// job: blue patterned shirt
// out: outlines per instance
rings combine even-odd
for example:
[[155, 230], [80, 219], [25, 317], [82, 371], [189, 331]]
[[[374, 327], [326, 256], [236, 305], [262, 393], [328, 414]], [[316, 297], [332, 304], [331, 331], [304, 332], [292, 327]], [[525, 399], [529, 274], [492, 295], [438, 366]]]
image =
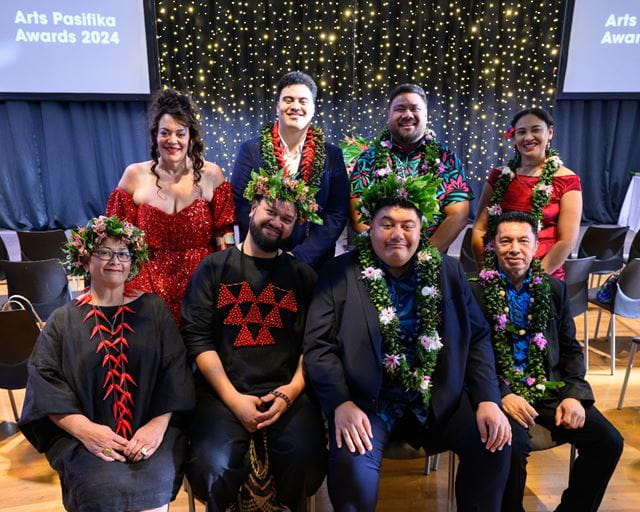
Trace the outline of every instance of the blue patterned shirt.
[[[419, 319], [417, 314], [416, 295], [420, 282], [415, 258], [410, 262], [407, 270], [400, 277], [395, 277], [390, 273], [387, 265], [379, 259], [378, 264], [383, 271], [391, 300], [400, 324], [400, 334], [405, 356], [410, 366], [417, 364], [416, 340], [419, 329]], [[394, 423], [410, 410], [421, 423], [427, 422], [427, 411], [422, 401], [421, 394], [416, 391], [408, 391], [390, 379], [388, 374], [385, 370], [380, 399], [382, 407], [378, 414], [383, 420], [390, 431]]]
[[[531, 294], [529, 285], [532, 279], [529, 274], [522, 283], [520, 289], [516, 289], [512, 282], [508, 278], [504, 272], [500, 269], [500, 273], [506, 283], [506, 293], [507, 303], [509, 307], [509, 320], [518, 330], [527, 328]], [[515, 368], [523, 372], [527, 369], [528, 363], [529, 336], [521, 336], [516, 333], [511, 335], [514, 364]]]

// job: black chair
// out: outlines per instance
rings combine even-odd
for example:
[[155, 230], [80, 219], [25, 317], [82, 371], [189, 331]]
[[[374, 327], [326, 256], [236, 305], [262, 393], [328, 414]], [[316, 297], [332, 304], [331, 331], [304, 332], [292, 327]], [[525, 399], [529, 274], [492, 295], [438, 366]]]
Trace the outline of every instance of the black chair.
[[627, 261], [630, 261], [634, 259], [640, 258], [640, 230], [635, 235], [631, 244]]
[[628, 227], [597, 227], [589, 226], [586, 230], [580, 243], [578, 253], [578, 258], [583, 258], [591, 256], [596, 256], [592, 266], [591, 273], [597, 275], [608, 274], [619, 270], [624, 265], [624, 242], [628, 231]]
[[[8, 250], [7, 249], [2, 237], [0, 237], [0, 261], [3, 260], [9, 260]], [[6, 276], [2, 268], [0, 266], [0, 281], [4, 281], [6, 278]]]
[[595, 255], [587, 258], [571, 259], [567, 259], [564, 264], [565, 280], [569, 301], [571, 316], [575, 317], [581, 314], [584, 314], [584, 350], [585, 366], [588, 370], [589, 354], [588, 317], [588, 305], [589, 277], [592, 265], [595, 259]]
[[[19, 416], [12, 390], [25, 388], [27, 381], [27, 362], [32, 351], [40, 331], [32, 316], [27, 310], [12, 310], [0, 311], [0, 388], [7, 390], [16, 424], [19, 421]], [[7, 424], [4, 429], [8, 433], [16, 430], [15, 424]]]
[[67, 238], [63, 230], [52, 230], [50, 231], [18, 231], [17, 234], [21, 251], [21, 256], [23, 261], [40, 261], [54, 258], [63, 261], [65, 256], [62, 250], [62, 245], [67, 242]]
[[42, 319], [46, 321], [53, 310], [71, 300], [71, 294], [66, 274], [58, 259], [51, 259], [42, 261], [26, 261], [16, 262], [4, 261], [0, 262], [0, 267], [4, 269], [7, 279], [8, 296], [20, 295], [28, 299]]
[[610, 312], [611, 315], [608, 332], [611, 348], [611, 375], [615, 374], [615, 355], [616, 327], [615, 323], [616, 315], [628, 318], [640, 318], [640, 259], [632, 259], [624, 268], [621, 272], [617, 281], [615, 294], [611, 303], [602, 303], [596, 297], [598, 289], [593, 289], [589, 291], [589, 302], [595, 304], [600, 308]]
[[466, 275], [470, 277], [477, 275], [477, 265], [472, 250], [472, 228], [468, 226], [464, 234], [460, 252], [459, 260]]

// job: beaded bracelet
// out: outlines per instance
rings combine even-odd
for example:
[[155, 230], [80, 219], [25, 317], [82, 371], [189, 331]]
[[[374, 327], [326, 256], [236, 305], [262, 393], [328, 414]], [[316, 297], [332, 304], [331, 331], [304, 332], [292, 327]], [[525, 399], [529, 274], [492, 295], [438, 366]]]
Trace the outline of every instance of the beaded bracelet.
[[276, 390], [271, 391], [271, 392], [275, 397], [280, 398], [284, 400], [288, 408], [292, 407], [291, 406], [291, 401], [289, 397], [284, 393], [280, 391]]

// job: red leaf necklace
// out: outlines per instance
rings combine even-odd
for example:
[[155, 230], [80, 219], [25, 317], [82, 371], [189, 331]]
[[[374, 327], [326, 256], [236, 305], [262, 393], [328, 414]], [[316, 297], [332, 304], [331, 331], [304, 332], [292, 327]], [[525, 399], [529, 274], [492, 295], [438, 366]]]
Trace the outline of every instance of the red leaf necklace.
[[90, 293], [82, 294], [77, 300], [75, 305], [80, 308], [88, 303], [91, 307], [83, 319], [83, 323], [94, 322], [89, 339], [99, 341], [95, 352], [102, 355], [101, 367], [107, 367], [103, 385], [104, 392], [103, 401], [110, 397], [113, 401], [112, 406], [112, 413], [115, 419], [116, 433], [128, 439], [133, 435], [132, 427], [134, 402], [130, 388], [137, 387], [137, 383], [127, 370], [128, 359], [125, 351], [130, 346], [125, 336], [136, 331], [125, 320], [125, 314], [134, 315], [135, 311], [129, 306], [124, 304], [124, 295], [121, 304], [109, 319], [99, 306], [92, 304], [92, 297]]

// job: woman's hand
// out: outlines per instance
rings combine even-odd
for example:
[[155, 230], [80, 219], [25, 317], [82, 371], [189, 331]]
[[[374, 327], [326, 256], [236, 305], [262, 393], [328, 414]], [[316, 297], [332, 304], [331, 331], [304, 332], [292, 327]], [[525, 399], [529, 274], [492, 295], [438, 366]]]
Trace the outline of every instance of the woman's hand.
[[128, 442], [125, 438], [117, 434], [108, 426], [95, 423], [90, 420], [85, 416], [80, 414], [69, 414], [65, 415], [49, 415], [49, 418], [59, 427], [68, 432], [82, 443], [87, 450], [102, 460], [109, 462], [116, 461], [125, 462], [126, 460], [122, 453], [126, 447]]
[[154, 418], [137, 430], [129, 441], [123, 453], [130, 461], [135, 462], [151, 457], [155, 452], [162, 441], [172, 414], [170, 412]]

